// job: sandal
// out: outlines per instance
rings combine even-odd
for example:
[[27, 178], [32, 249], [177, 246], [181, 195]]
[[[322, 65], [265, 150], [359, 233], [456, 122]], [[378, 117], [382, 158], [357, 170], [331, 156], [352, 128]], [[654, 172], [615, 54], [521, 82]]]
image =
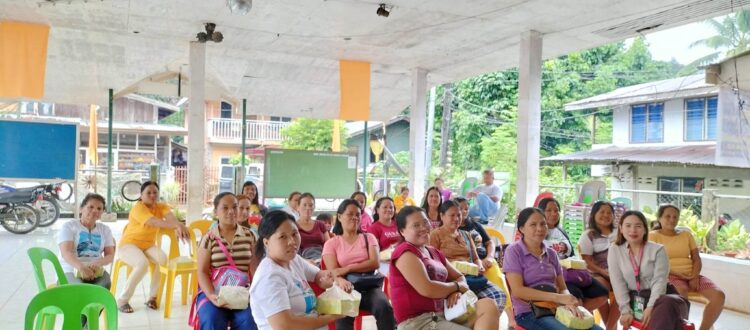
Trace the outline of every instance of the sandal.
[[129, 303], [125, 303], [125, 304], [119, 306], [118, 309], [120, 312], [125, 313], [133, 313], [134, 311], [132, 307]]
[[158, 307], [156, 301], [156, 297], [153, 297], [149, 299], [145, 304], [147, 307], [153, 310], [158, 310]]

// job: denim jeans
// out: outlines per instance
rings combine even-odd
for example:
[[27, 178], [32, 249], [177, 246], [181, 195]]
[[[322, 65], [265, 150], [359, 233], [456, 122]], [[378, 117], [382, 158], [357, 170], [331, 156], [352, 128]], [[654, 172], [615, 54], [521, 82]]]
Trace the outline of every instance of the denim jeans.
[[[212, 302], [208, 301], [197, 310], [201, 330], [212, 330], [217, 329], [226, 330], [228, 325], [231, 325], [231, 329], [238, 329], [257, 330], [257, 327], [252, 316], [250, 307], [244, 310], [234, 310], [216, 307]], [[206, 296], [202, 291], [197, 297], [197, 301], [201, 301]]]
[[[515, 317], [517, 323], [523, 327], [527, 329], [546, 330], [569, 330], [569, 328], [565, 326], [561, 323], [553, 316], [548, 316], [540, 318], [535, 317], [532, 312], [526, 312], [528, 313], [523, 313]], [[590, 329], [599, 330], [603, 329], [597, 325], [596, 325]]]
[[498, 204], [491, 200], [489, 196], [483, 193], [479, 193], [475, 199], [475, 204], [470, 208], [469, 213], [469, 217], [479, 217], [484, 225], [487, 223], [489, 218], [495, 215], [498, 211]]

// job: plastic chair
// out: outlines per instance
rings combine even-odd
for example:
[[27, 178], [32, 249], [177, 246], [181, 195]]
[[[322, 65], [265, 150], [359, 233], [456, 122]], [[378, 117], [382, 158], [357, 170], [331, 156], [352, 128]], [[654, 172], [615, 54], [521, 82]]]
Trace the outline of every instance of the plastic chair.
[[[695, 330], [695, 325], [691, 322], [688, 320], [683, 320], [685, 319], [682, 320], [683, 326], [683, 330]], [[637, 320], [633, 320], [635, 321], [632, 321], [630, 327], [633, 328], [641, 330], [647, 330], [650, 328], [646, 327], [643, 327], [641, 323]]]
[[535, 199], [534, 206], [534, 207], [538, 207], [541, 200], [548, 198], [554, 198], [554, 196], [553, 192], [547, 191], [539, 193]]
[[624, 197], [616, 197], [611, 200], [612, 203], [621, 203], [624, 205], [627, 210], [631, 209], [632, 205], [632, 201], [630, 198]]
[[25, 329], [30, 330], [34, 328], [36, 316], [45, 310], [53, 310], [61, 312], [64, 316], [62, 329], [82, 329], [81, 315], [86, 315], [88, 330], [99, 330], [99, 311], [104, 310], [107, 329], [118, 329], [118, 314], [115, 300], [109, 291], [102, 287], [90, 284], [69, 284], [45, 290], [39, 293], [32, 299], [27, 307], [25, 315]]
[[[197, 263], [194, 255], [196, 250], [192, 250], [192, 248], [195, 244], [195, 234], [191, 231], [189, 232], [191, 242], [191, 254], [190, 258], [180, 257], [179, 242], [173, 229], [169, 229], [161, 228], [157, 235], [157, 246], [161, 246], [162, 240], [165, 236], [169, 238], [170, 244], [168, 259], [167, 265], [159, 265], [159, 271], [161, 274], [157, 299], [157, 305], [161, 307], [161, 299], [164, 298], [164, 318], [169, 318], [171, 313], [171, 308], [174, 286], [174, 282], [177, 276], [181, 276], [182, 284], [181, 301], [182, 305], [187, 305], [187, 293], [191, 292], [194, 285], [190, 283], [190, 279], [197, 283]], [[164, 294], [165, 284], [166, 286], [166, 293]]]
[[591, 204], [599, 200], [604, 200], [606, 196], [606, 183], [603, 181], [593, 180], [585, 183], [582, 187], [579, 195], [578, 202], [584, 204]]
[[[211, 226], [215, 222], [208, 220], [201, 220], [203, 219], [193, 221], [188, 225], [188, 229], [191, 235], [191, 256], [193, 260], [197, 264], [197, 256], [198, 244], [204, 235], [209, 231]], [[198, 286], [197, 271], [194, 276], [192, 274], [190, 277], [190, 294], [193, 299], [197, 296], [198, 290]]]
[[[116, 257], [116, 258], [112, 264], [110, 271], [111, 277], [111, 286], [110, 291], [114, 297], [116, 294], [116, 290], [120, 272], [122, 267], [126, 267], [126, 278], [128, 278], [132, 272], [132, 267], [120, 259]], [[155, 266], [153, 263], [149, 263], [149, 272], [155, 271]], [[123, 229], [123, 234], [128, 226], [127, 225]]]
[[[58, 258], [53, 252], [45, 248], [38, 247], [34, 247], [27, 250], [27, 253], [31, 261], [34, 271], [35, 278], [39, 291], [42, 292], [50, 288], [68, 284], [68, 280], [65, 276]], [[52, 330], [54, 327], [57, 313], [47, 311], [43, 311], [41, 317], [41, 322], [38, 324], [36, 329], [47, 329]], [[42, 266], [43, 260], [48, 260], [52, 265], [55, 271], [57, 279], [57, 283], [48, 284], [45, 278], [44, 271]]]

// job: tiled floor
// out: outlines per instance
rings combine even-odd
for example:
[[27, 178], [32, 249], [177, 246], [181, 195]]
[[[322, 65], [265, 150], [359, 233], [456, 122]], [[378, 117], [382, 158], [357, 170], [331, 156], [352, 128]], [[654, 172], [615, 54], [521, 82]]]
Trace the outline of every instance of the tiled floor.
[[[45, 247], [57, 252], [55, 237], [58, 229], [64, 221], [69, 221], [64, 219], [49, 228], [40, 228], [27, 235], [15, 235], [0, 229], [0, 329], [23, 329], [23, 320], [26, 307], [28, 303], [37, 291], [32, 269], [26, 253], [27, 249], [34, 246]], [[137, 291], [131, 303], [135, 310], [132, 314], [119, 314], [120, 329], [144, 330], [148, 329], [183, 330], [189, 329], [187, 321], [190, 305], [180, 305], [179, 298], [180, 288], [175, 288], [171, 318], [163, 319], [163, 310], [153, 311], [146, 308], [144, 305], [148, 282], [148, 275]], [[747, 329], [750, 316], [730, 311], [725, 311], [713, 329], [718, 330]], [[697, 323], [702, 314], [703, 306], [697, 303], [692, 303], [690, 319]], [[115, 223], [108, 223], [118, 240], [126, 221], [121, 220]], [[375, 323], [372, 317], [366, 317], [365, 322], [365, 329], [375, 329]], [[124, 285], [124, 272], [118, 284], [118, 292]], [[505, 315], [502, 316], [502, 327], [504, 330], [507, 323]], [[53, 274], [51, 267], [44, 273]]]

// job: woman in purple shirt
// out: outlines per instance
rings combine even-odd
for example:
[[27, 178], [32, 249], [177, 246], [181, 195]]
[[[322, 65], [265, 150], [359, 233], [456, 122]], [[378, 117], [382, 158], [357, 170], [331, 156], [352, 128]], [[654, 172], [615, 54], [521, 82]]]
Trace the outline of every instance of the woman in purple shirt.
[[[555, 304], [564, 306], [575, 315], [579, 315], [577, 308], [579, 301], [575, 296], [571, 295], [566, 286], [556, 252], [552, 249], [545, 246], [543, 242], [548, 230], [544, 212], [537, 208], [526, 208], [519, 213], [517, 225], [522, 235], [521, 239], [508, 247], [505, 253], [503, 267], [509, 286], [516, 323], [527, 329], [568, 329], [554, 317], [554, 312], [546, 316], [537, 316], [533, 313], [529, 302], [551, 302]], [[596, 325], [591, 329], [602, 329]]]

